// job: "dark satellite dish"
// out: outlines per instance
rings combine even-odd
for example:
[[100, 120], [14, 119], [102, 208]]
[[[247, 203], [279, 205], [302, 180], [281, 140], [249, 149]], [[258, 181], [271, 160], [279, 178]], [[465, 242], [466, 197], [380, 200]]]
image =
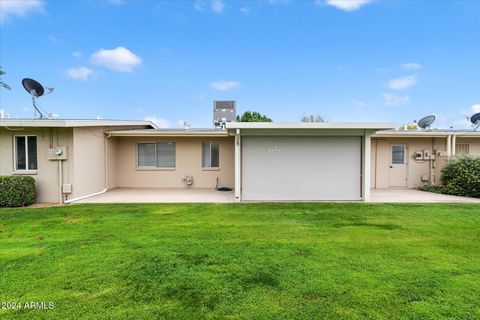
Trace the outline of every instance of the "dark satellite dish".
[[[45, 92], [44, 88], [40, 83], [35, 80], [29, 78], [25, 78], [22, 80], [22, 84], [25, 89], [32, 97], [32, 103], [35, 109], [39, 114], [41, 119], [42, 118], [44, 117], [42, 112], [40, 111], [40, 107], [37, 105], [36, 100], [39, 97], [43, 96]], [[47, 94], [49, 94], [55, 89], [52, 87], [48, 87], [48, 91]]]
[[470, 120], [472, 124], [476, 126], [474, 130], [476, 131], [477, 129], [480, 125], [480, 112], [478, 113], [477, 113], [470, 117]]
[[424, 117], [418, 121], [418, 126], [423, 129], [427, 129], [426, 128], [430, 129], [431, 123], [432, 125], [436, 118], [434, 115], [431, 115]]
[[26, 91], [32, 95], [36, 97], [39, 97], [43, 95], [45, 91], [43, 86], [38, 82], [35, 80], [29, 78], [25, 78], [22, 80], [22, 84]]

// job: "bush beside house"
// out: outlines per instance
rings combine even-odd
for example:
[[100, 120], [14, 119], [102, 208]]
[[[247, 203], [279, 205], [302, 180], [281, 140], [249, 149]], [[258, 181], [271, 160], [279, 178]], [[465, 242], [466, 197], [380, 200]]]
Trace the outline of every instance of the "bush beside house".
[[460, 196], [473, 197], [480, 198], [480, 157], [471, 157], [466, 156], [453, 160], [449, 161], [442, 170], [441, 181], [441, 186], [433, 186], [427, 185], [421, 188], [422, 190], [427, 191]]
[[36, 196], [35, 181], [32, 177], [28, 176], [0, 176], [0, 207], [18, 207], [31, 205], [35, 202]]
[[480, 198], [480, 157], [463, 157], [450, 161], [443, 169], [441, 179], [442, 187], [442, 192], [447, 194]]

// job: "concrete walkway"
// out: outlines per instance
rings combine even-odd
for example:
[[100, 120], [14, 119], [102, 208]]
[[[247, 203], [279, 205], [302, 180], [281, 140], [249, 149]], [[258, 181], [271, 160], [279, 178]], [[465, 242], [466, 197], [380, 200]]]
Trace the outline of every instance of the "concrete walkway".
[[160, 189], [126, 188], [117, 188], [102, 194], [74, 202], [77, 203], [225, 203], [234, 202], [234, 192], [232, 191], [223, 192], [212, 189]]
[[406, 203], [480, 203], [480, 199], [440, 194], [422, 191], [415, 189], [371, 189], [371, 202], [384, 203], [393, 203], [397, 202]]
[[[234, 202], [234, 191], [222, 192], [211, 189], [164, 189], [130, 188], [117, 188], [96, 196], [77, 201], [74, 203], [230, 203]], [[378, 203], [476, 203], [480, 203], [480, 199], [447, 195], [421, 191], [416, 189], [373, 189], [371, 192], [371, 202]]]

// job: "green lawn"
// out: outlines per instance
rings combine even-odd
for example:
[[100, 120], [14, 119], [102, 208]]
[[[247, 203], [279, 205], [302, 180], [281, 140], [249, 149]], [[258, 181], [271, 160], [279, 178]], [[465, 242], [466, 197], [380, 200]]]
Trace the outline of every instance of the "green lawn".
[[480, 319], [480, 205], [429, 205], [305, 204], [250, 204], [234, 205], [186, 204], [182, 205], [78, 205], [39, 209], [0, 209], [0, 301], [28, 302], [35, 301], [54, 302], [54, 309], [0, 310], [0, 319], [269, 319]]

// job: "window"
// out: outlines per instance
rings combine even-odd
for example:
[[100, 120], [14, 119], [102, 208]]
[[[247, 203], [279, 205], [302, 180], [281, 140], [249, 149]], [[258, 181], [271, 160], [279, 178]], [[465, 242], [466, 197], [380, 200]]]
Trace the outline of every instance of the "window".
[[404, 164], [405, 162], [405, 147], [402, 145], [393, 145], [392, 148], [392, 154], [391, 163], [394, 164]]
[[219, 143], [217, 142], [203, 142], [202, 145], [202, 167], [205, 168], [218, 168], [219, 166]]
[[137, 143], [137, 166], [140, 167], [167, 168], [175, 168], [176, 164], [176, 142], [159, 142], [155, 143]]
[[15, 171], [30, 171], [37, 170], [37, 136], [15, 136], [15, 143], [14, 141], [15, 149]]
[[468, 155], [469, 153], [469, 144], [465, 143], [460, 143], [462, 144], [455, 144], [456, 154], [461, 155]]

